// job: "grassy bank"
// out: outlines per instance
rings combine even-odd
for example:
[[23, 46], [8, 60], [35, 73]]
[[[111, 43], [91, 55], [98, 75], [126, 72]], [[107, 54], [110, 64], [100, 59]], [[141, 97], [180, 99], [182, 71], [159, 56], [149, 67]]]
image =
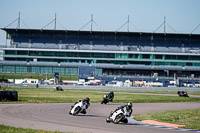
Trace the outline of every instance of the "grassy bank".
[[191, 110], [174, 111], [168, 111], [156, 113], [152, 113], [139, 115], [135, 115], [134, 119], [141, 121], [142, 120], [154, 120], [162, 122], [172, 123], [175, 124], [186, 125], [185, 129], [186, 128], [191, 129], [195, 129], [200, 130], [200, 109], [193, 109]]
[[26, 129], [21, 128], [17, 128], [8, 126], [0, 125], [0, 132], [3, 133], [62, 133], [60, 132], [55, 132], [40, 130]]
[[[51, 89], [45, 88], [9, 88], [9, 90], [16, 90], [18, 93], [18, 97], [19, 101], [17, 102], [0, 102], [1, 103], [72, 103], [77, 101], [86, 97], [89, 97], [91, 100], [91, 102], [95, 102], [96, 103], [101, 102], [103, 96], [105, 92], [99, 91], [92, 91], [88, 92], [87, 90], [75, 90], [71, 89], [71, 90], [58, 91], [54, 91], [52, 87]], [[115, 94], [114, 102], [119, 103], [129, 102], [140, 103], [162, 102], [189, 102], [200, 101], [200, 98], [192, 98], [168, 96], [157, 96], [147, 95], [127, 94], [122, 94], [119, 93]], [[110, 90], [106, 91], [109, 92], [109, 91]]]

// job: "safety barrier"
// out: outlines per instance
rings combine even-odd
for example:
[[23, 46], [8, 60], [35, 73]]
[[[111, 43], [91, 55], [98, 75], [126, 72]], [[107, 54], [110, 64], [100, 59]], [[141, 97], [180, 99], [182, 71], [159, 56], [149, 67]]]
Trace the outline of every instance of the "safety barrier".
[[0, 91], [0, 101], [18, 101], [18, 92], [16, 91]]

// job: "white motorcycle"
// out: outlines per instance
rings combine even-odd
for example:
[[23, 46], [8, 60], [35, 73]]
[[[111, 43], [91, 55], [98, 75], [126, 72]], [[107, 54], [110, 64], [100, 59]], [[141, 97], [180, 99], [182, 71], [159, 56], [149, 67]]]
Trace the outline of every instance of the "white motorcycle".
[[74, 106], [71, 106], [71, 109], [69, 113], [71, 115], [76, 115], [86, 109], [87, 109], [87, 105], [82, 102], [84, 101], [79, 101], [81, 102], [77, 102]]
[[131, 112], [125, 107], [118, 109], [117, 110], [113, 112], [111, 111], [110, 115], [109, 116], [108, 118], [107, 116], [106, 122], [108, 123], [113, 122], [114, 124], [118, 124], [120, 122], [128, 123], [128, 121], [127, 116], [128, 118], [131, 114]]

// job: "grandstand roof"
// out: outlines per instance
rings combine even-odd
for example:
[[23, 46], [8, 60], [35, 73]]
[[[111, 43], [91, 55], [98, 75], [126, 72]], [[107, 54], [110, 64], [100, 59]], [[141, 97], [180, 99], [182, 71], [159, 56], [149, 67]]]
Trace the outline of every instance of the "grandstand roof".
[[26, 43], [42, 43], [47, 44], [45, 43], [62, 44], [77, 44], [82, 45], [88, 44], [88, 47], [90, 44], [101, 45], [110, 45], [117, 46], [115, 45], [138, 46], [152, 46], [177, 47], [199, 47], [200, 45], [200, 34], [193, 34], [165, 33], [161, 33], [139, 32], [126, 32], [104, 31], [88, 31], [62, 30], [58, 30], [36, 29], [26, 29], [6, 28], [2, 28], [2, 30], [6, 31], [8, 35], [7, 34], [7, 39], [12, 39], [13, 42]]
[[13, 35], [13, 33], [19, 33], [17, 34], [23, 33], [32, 34], [33, 36], [34, 32], [36, 34], [50, 34], [67, 35], [71, 35], [69, 34], [78, 35], [105, 35], [103, 36], [110, 35], [125, 35], [132, 36], [130, 35], [138, 36], [136, 35], [149, 36], [153, 35], [156, 36], [172, 36], [178, 37], [176, 36], [184, 37], [193, 36], [200, 37], [200, 34], [176, 33], [162, 33], [146, 32], [123, 32], [117, 31], [119, 32], [113, 31], [88, 31], [72, 30], [59, 30], [43, 29], [24, 29], [8, 28], [1, 28], [1, 30], [3, 30], [7, 32], [8, 34]]

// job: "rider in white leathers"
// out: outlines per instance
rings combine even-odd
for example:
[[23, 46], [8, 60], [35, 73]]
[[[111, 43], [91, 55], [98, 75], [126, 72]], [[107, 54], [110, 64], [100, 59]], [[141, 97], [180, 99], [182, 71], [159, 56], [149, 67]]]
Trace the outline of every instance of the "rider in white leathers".
[[[111, 123], [109, 122], [114, 122], [116, 124], [120, 122], [128, 123], [128, 121], [127, 117], [130, 117], [132, 113], [132, 103], [129, 103], [126, 105], [118, 107], [115, 111], [111, 112], [112, 113], [108, 116], [110, 117], [107, 117], [106, 122]], [[122, 118], [121, 116], [120, 113], [121, 114], [123, 114]]]
[[[75, 105], [80, 102], [82, 102], [83, 105], [86, 105], [86, 109], [83, 109], [80, 113], [86, 114], [86, 110], [90, 105], [90, 101], [89, 103], [90, 99], [88, 97], [84, 98], [86, 99], [80, 100], [77, 102], [73, 104]], [[71, 111], [69, 114], [71, 115]], [[72, 107], [73, 107], [73, 106], [72, 105]]]
[[114, 112], [120, 109], [124, 110], [128, 110], [126, 111], [130, 112], [128, 117], [130, 117], [132, 113], [132, 103], [128, 103], [127, 105], [124, 105], [117, 108]]

